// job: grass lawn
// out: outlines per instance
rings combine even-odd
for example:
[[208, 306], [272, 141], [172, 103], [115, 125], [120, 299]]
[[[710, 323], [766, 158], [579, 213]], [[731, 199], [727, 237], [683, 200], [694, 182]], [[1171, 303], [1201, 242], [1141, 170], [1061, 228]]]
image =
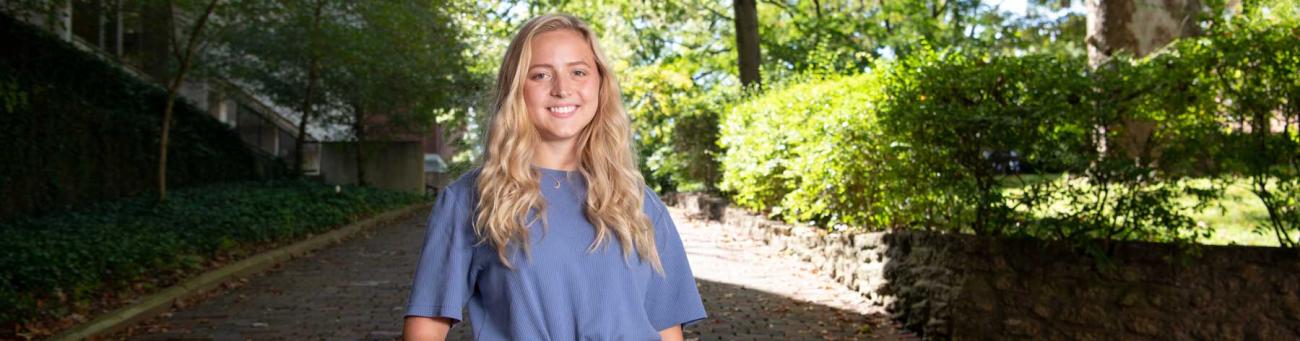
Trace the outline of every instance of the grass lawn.
[[1244, 180], [1237, 180], [1227, 187], [1223, 195], [1214, 205], [1203, 212], [1193, 215], [1196, 220], [1204, 222], [1215, 229], [1213, 235], [1204, 243], [1228, 245], [1232, 244], [1266, 246], [1278, 246], [1278, 240], [1270, 228], [1260, 232], [1255, 232], [1255, 226], [1264, 226], [1268, 215], [1266, 209], [1258, 198], [1250, 191], [1249, 186]]
[[[1251, 192], [1249, 182], [1244, 179], [1233, 179], [1225, 188], [1222, 196], [1213, 202], [1203, 211], [1191, 214], [1192, 218], [1214, 229], [1210, 238], [1201, 241], [1206, 244], [1228, 245], [1279, 246], [1278, 241], [1272, 230], [1265, 227], [1264, 231], [1256, 231], [1256, 226], [1266, 226], [1267, 212], [1261, 201]], [[1024, 186], [1045, 181], [1058, 181], [1061, 175], [1022, 175], [1017, 177], [1008, 177], [1003, 180], [1009, 195], [1014, 195]], [[1065, 211], [1065, 204], [1052, 205], [1052, 210]], [[1209, 185], [1208, 179], [1192, 180], [1198, 185]], [[1191, 203], [1195, 199], [1190, 196], [1182, 199], [1185, 203]]]

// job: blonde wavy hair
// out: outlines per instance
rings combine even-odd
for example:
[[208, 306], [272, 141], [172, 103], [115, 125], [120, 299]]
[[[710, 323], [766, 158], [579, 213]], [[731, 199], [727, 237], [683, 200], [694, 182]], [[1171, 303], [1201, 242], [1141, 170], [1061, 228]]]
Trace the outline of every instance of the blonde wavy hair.
[[[493, 112], [488, 128], [485, 153], [477, 183], [478, 198], [475, 229], [480, 244], [489, 242], [496, 247], [501, 263], [514, 270], [507, 254], [512, 243], [518, 243], [530, 260], [528, 226], [539, 217], [546, 231], [546, 204], [540, 189], [541, 174], [532, 167], [533, 152], [540, 135], [527, 114], [521, 87], [531, 58], [531, 39], [542, 33], [560, 30], [572, 30], [581, 34], [592, 49], [600, 78], [599, 101], [593, 120], [578, 134], [576, 146], [579, 152], [579, 172], [587, 181], [587, 195], [584, 210], [586, 217], [595, 228], [596, 238], [587, 251], [593, 252], [612, 236], [621, 242], [625, 263], [633, 250], [658, 273], [663, 274], [655, 242], [653, 226], [643, 210], [645, 182], [637, 167], [632, 148], [630, 121], [622, 103], [616, 77], [592, 30], [580, 19], [565, 14], [549, 14], [530, 19], [517, 32], [510, 43], [498, 73]], [[534, 221], [526, 221], [529, 210], [535, 210]]]

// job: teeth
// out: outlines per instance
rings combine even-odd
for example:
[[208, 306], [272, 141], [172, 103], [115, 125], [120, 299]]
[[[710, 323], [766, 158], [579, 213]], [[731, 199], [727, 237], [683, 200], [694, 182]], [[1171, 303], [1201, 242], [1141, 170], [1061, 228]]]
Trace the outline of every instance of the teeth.
[[549, 110], [556, 113], [568, 113], [574, 111], [576, 108], [576, 106], [570, 105], [571, 106], [555, 107], [549, 107], [548, 110]]

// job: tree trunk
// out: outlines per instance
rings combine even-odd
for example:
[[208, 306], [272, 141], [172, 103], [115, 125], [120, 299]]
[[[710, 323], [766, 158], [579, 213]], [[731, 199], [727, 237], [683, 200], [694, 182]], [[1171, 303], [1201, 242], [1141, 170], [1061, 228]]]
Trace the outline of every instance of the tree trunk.
[[1196, 17], [1199, 13], [1200, 4], [1199, 0], [1171, 0], [1157, 1], [1135, 0], [1087, 0], [1085, 3], [1087, 15], [1087, 43], [1090, 65], [1095, 67], [1123, 49], [1139, 57], [1146, 56], [1180, 37], [1191, 36], [1199, 34]]
[[354, 102], [353, 105], [354, 124], [353, 128], [356, 145], [354, 151], [357, 180], [358, 186], [368, 186], [365, 174], [365, 159], [363, 150], [365, 139], [365, 134], [364, 113], [362, 105]]
[[[1144, 57], [1167, 45], [1177, 38], [1199, 34], [1196, 17], [1199, 13], [1200, 0], [1168, 0], [1158, 1], [1136, 0], [1085, 0], [1087, 35], [1086, 42], [1090, 66], [1096, 68], [1121, 51], [1126, 51], [1136, 57]], [[1156, 126], [1155, 122], [1150, 120], [1124, 119], [1116, 127], [1101, 127], [1102, 131], [1118, 129], [1121, 133], [1115, 141], [1102, 141], [1103, 152], [1113, 146], [1115, 151], [1130, 159], [1138, 159], [1144, 164], [1154, 162], [1159, 158], [1160, 148], [1152, 144]]]
[[737, 47], [739, 60], [739, 72], [742, 85], [746, 87], [761, 86], [761, 80], [759, 71], [760, 61], [760, 53], [756, 2], [752, 0], [734, 0], [734, 11]]
[[[161, 127], [160, 147], [158, 169], [158, 202], [163, 203], [166, 198], [166, 176], [169, 135], [175, 101], [180, 86], [184, 81], [186, 74], [189, 70], [201, 35], [208, 19], [214, 11], [219, 0], [211, 0], [202, 15], [198, 17], [183, 51], [179, 47], [176, 40], [172, 38], [173, 54], [180, 63], [177, 72], [168, 86], [167, 97]], [[173, 37], [175, 33], [176, 22], [174, 5], [169, 7], [169, 14]]]
[[303, 176], [304, 150], [305, 141], [308, 135], [307, 126], [314, 113], [313, 104], [313, 97], [317, 80], [320, 55], [317, 49], [319, 45], [317, 34], [318, 34], [324, 0], [318, 0], [314, 9], [313, 25], [309, 34], [308, 51], [310, 55], [308, 59], [306, 86], [302, 107], [303, 115], [298, 127], [298, 135], [295, 140], [294, 171], [294, 176], [299, 177]]

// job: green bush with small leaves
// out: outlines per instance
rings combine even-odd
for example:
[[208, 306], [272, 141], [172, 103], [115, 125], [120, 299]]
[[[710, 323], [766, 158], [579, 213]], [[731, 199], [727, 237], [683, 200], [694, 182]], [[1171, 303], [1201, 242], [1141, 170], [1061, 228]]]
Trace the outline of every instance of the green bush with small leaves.
[[868, 229], [909, 228], [1077, 241], [1087, 249], [1115, 239], [1194, 243], [1209, 236], [1213, 229], [1193, 218], [1221, 196], [1224, 184], [1245, 175], [1271, 212], [1261, 230], [1294, 240], [1297, 235], [1294, 190], [1300, 142], [1295, 124], [1300, 72], [1300, 30], [1293, 25], [1255, 25], [1178, 41], [1157, 54], [1139, 59], [1120, 55], [1092, 68], [1081, 59], [1051, 55], [997, 55], [961, 50], [922, 51], [892, 63], [877, 63], [867, 75], [816, 76], [773, 87], [738, 104], [726, 113], [720, 140], [724, 148], [722, 187], [736, 204], [788, 220], [811, 222], [822, 227], [845, 225]]
[[713, 191], [720, 178], [719, 164], [717, 160], [720, 150], [717, 143], [719, 115], [736, 96], [732, 87], [706, 88], [693, 79], [691, 74], [698, 66], [683, 58], [671, 62], [634, 68], [623, 80], [622, 88], [626, 94], [642, 94], [627, 99], [627, 110], [632, 120], [634, 136], [642, 173], [646, 178], [647, 184], [660, 193], [683, 191]]
[[[1230, 144], [1231, 157], [1227, 158], [1232, 172], [1248, 180], [1251, 190], [1266, 209], [1268, 216], [1256, 226], [1258, 232], [1275, 236], [1281, 246], [1300, 249], [1300, 19], [1280, 23], [1242, 19], [1227, 22], [1215, 36], [1187, 41], [1185, 49], [1194, 50], [1208, 66], [1202, 79], [1214, 85], [1220, 100], [1214, 102], [1219, 110], [1226, 113], [1234, 143]], [[1292, 4], [1290, 9], [1300, 14], [1300, 5]]]
[[772, 215], [791, 220], [843, 223], [859, 226], [879, 226], [892, 224], [890, 188], [894, 182], [886, 179], [890, 173], [888, 166], [895, 155], [879, 130], [876, 114], [881, 88], [877, 77], [864, 74], [851, 76], [817, 75], [804, 76], [806, 80], [774, 86], [761, 95], [740, 103], [726, 113], [719, 142], [726, 151], [722, 158], [723, 178], [720, 187], [729, 193], [737, 205], [760, 211], [772, 210]]

